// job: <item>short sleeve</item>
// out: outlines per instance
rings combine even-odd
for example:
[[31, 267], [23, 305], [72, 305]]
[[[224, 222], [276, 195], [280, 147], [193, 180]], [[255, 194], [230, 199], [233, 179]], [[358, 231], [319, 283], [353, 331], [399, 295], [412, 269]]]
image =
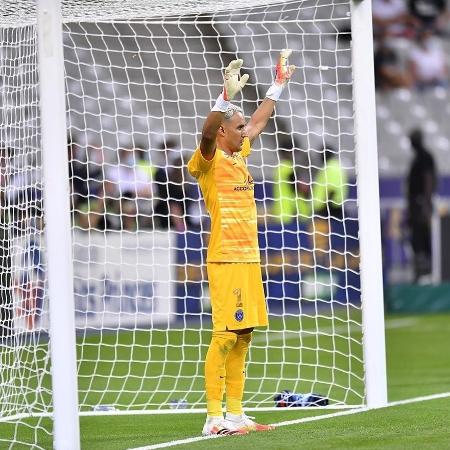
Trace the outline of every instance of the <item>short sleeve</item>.
[[240, 151], [241, 156], [245, 158], [249, 156], [252, 150], [251, 151], [251, 146], [250, 141], [248, 137], [245, 137], [243, 141], [241, 152]]
[[208, 172], [213, 165], [217, 151], [216, 152], [212, 160], [206, 160], [203, 156], [199, 147], [195, 151], [193, 155], [187, 165], [189, 173], [195, 178], [199, 178], [202, 173]]

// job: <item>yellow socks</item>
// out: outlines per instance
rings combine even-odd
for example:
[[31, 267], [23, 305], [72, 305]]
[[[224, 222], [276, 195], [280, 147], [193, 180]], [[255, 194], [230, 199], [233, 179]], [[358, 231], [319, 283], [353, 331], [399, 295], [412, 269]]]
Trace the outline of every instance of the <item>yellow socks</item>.
[[237, 335], [237, 339], [236, 343], [230, 352], [226, 361], [225, 370], [226, 368], [226, 409], [228, 413], [239, 415], [243, 413], [242, 406], [242, 401], [244, 389], [245, 377], [245, 362], [252, 335], [249, 333]]
[[207, 406], [207, 416], [222, 416], [222, 400], [225, 389], [226, 361], [228, 356], [238, 340], [236, 333], [226, 331], [216, 332], [212, 334], [211, 342], [206, 356], [205, 365], [205, 383]]
[[238, 415], [243, 413], [242, 406], [245, 378], [245, 362], [251, 340], [251, 333], [238, 335], [232, 332], [225, 331], [223, 332], [213, 332], [211, 342], [206, 356], [205, 365], [205, 382], [207, 405], [207, 417], [222, 416], [222, 401], [225, 389], [226, 387], [226, 407], [227, 413]]

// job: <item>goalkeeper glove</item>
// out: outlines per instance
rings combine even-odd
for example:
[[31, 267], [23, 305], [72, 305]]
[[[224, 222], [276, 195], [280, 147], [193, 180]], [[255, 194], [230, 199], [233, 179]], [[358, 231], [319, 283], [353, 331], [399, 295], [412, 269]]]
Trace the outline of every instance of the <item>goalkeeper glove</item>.
[[266, 97], [276, 101], [279, 99], [284, 88], [291, 77], [295, 69], [295, 65], [288, 65], [287, 58], [291, 55], [292, 51], [291, 49], [283, 49], [280, 55], [276, 68], [275, 78], [274, 82], [267, 92]]
[[242, 90], [248, 80], [249, 76], [248, 74], [240, 75], [240, 71], [243, 61], [242, 59], [238, 59], [230, 62], [230, 63], [225, 70], [224, 79], [224, 84], [223, 91], [219, 97], [217, 98], [216, 103], [212, 110], [215, 111], [226, 112], [229, 107], [230, 102], [235, 96], [238, 92]]

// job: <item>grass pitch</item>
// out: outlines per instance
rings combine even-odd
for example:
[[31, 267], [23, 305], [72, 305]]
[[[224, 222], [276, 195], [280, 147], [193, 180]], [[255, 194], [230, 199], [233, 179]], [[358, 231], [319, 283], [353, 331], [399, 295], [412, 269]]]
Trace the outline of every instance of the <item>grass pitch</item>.
[[[403, 450], [409, 448], [433, 449], [438, 450], [450, 448], [450, 430], [448, 426], [450, 418], [450, 398], [439, 400], [375, 410], [354, 415], [338, 417], [281, 427], [272, 432], [262, 433], [253, 433], [249, 435], [206, 440], [168, 448], [201, 450], [233, 448], [247, 450], [338, 449], [394, 449]], [[203, 415], [196, 414], [160, 418], [138, 416], [129, 420], [127, 424], [120, 418], [108, 418], [82, 419], [83, 449], [90, 450], [110, 449], [115, 450], [131, 448], [185, 439], [191, 436], [198, 436], [204, 421]], [[266, 412], [257, 413], [258, 419], [267, 423], [322, 414], [318, 412], [305, 411], [301, 412], [272, 413]], [[105, 442], [103, 432], [108, 433], [109, 437]]]
[[[273, 432], [208, 440], [176, 446], [177, 449], [222, 449], [230, 446], [240, 449], [276, 450], [301, 448], [318, 449], [397, 449], [415, 448], [443, 450], [450, 449], [450, 398], [435, 400], [402, 405], [350, 415], [281, 427]], [[450, 392], [450, 314], [409, 317], [399, 316], [387, 317], [386, 339], [389, 401], [393, 401], [438, 393]], [[121, 450], [184, 439], [199, 436], [204, 420], [203, 414], [180, 414], [159, 416], [83, 417], [81, 422], [83, 450]], [[330, 413], [332, 411], [306, 410], [263, 412], [257, 413], [257, 419], [266, 423], [273, 423]], [[389, 327], [398, 320], [403, 318], [403, 326]]]
[[[272, 432], [205, 440], [176, 446], [177, 449], [220, 449], [232, 446], [242, 450], [262, 449], [275, 450], [302, 448], [319, 449], [395, 449], [416, 448], [441, 450], [450, 448], [450, 397], [433, 400], [401, 405], [349, 415], [345, 415], [280, 427]], [[389, 401], [394, 401], [450, 391], [450, 314], [417, 316], [392, 316], [386, 318], [386, 342], [387, 348]], [[160, 444], [199, 436], [204, 420], [204, 414], [191, 414], [108, 416], [81, 417], [82, 450], [123, 450]], [[256, 413], [257, 420], [267, 423], [278, 423], [289, 420], [316, 417], [334, 412], [329, 410], [299, 409], [295, 410], [279, 410]], [[10, 424], [0, 424], [0, 438], [16, 436], [16, 441], [29, 442], [35, 441], [32, 428], [21, 427], [20, 433]], [[52, 449], [51, 436], [41, 432], [39, 439], [40, 448]], [[33, 448], [27, 445], [4, 446], [0, 441], [0, 448], [22, 449]], [[48, 418], [40, 421], [40, 428], [52, 429]], [[33, 419], [27, 419], [27, 423], [33, 425]]]

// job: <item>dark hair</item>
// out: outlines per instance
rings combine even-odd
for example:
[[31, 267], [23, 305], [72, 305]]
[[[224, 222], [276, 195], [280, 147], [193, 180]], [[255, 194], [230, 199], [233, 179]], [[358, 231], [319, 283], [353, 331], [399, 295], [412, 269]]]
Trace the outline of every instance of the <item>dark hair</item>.
[[338, 155], [338, 151], [328, 144], [326, 144], [322, 151], [323, 151], [324, 160], [327, 161], [334, 157], [335, 157]]

